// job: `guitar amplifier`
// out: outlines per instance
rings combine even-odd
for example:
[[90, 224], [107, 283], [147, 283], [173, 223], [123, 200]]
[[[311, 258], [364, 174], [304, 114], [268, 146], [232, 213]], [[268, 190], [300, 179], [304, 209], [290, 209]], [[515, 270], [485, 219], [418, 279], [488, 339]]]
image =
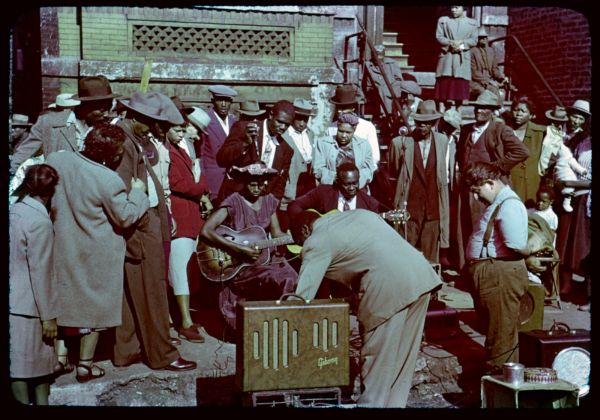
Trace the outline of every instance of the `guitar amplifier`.
[[580, 347], [585, 349], [591, 351], [590, 331], [583, 329], [570, 329], [566, 328], [561, 330], [554, 329], [546, 330], [535, 330], [524, 332], [519, 332], [519, 362], [523, 364], [527, 367], [552, 367], [554, 359], [559, 352], [568, 347]]
[[240, 302], [237, 308], [236, 385], [243, 392], [270, 390], [335, 387], [349, 385], [349, 305], [343, 299], [316, 299], [311, 301], [291, 300]]

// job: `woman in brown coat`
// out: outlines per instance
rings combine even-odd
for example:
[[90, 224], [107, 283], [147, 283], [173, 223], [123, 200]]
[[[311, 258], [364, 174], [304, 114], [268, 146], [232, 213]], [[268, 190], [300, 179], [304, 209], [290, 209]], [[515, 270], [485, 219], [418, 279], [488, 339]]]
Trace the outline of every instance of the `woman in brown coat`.
[[[104, 371], [92, 363], [100, 330], [120, 325], [123, 289], [123, 268], [125, 256], [125, 241], [122, 235], [123, 229], [137, 222], [147, 211], [149, 204], [143, 181], [136, 179], [132, 180], [132, 190], [127, 194], [125, 185], [114, 169], [118, 166], [123, 154], [123, 144], [127, 136], [121, 128], [105, 123], [96, 126], [86, 137], [83, 152], [55, 152], [48, 156], [47, 163], [56, 169], [60, 177], [52, 204], [55, 212], [54, 273], [59, 283], [59, 312], [58, 321], [60, 338], [70, 335], [80, 336], [80, 354], [76, 377], [79, 382], [86, 382], [104, 375]], [[65, 354], [64, 349], [59, 345], [59, 354]]]
[[48, 405], [50, 376], [53, 372], [56, 362], [53, 341], [57, 333], [56, 317], [58, 312], [56, 284], [51, 274], [52, 258], [52, 242], [54, 235], [52, 224], [47, 207], [58, 181], [58, 174], [52, 167], [43, 164], [32, 166], [27, 170], [24, 181], [19, 190], [19, 200], [11, 207], [9, 220], [10, 232], [9, 283], [10, 367], [11, 388], [13, 396], [19, 403], [30, 404], [30, 387], [33, 387], [36, 405]]

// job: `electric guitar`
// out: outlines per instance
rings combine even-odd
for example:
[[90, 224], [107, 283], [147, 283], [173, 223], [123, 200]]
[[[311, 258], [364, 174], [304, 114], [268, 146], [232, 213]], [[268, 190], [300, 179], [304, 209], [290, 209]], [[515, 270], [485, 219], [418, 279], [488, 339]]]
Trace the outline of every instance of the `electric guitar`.
[[[399, 223], [403, 223], [407, 221], [410, 217], [405, 209], [395, 209], [383, 213], [379, 213], [381, 217], [388, 221], [392, 222], [395, 225]], [[302, 250], [301, 246], [295, 244], [287, 246], [288, 251], [293, 254], [300, 254]], [[322, 217], [327, 216], [333, 214], [340, 213], [339, 209], [334, 209], [327, 212], [328, 213], [322, 214], [314, 209], [309, 209], [306, 211], [310, 211], [318, 214]]]
[[215, 230], [219, 235], [235, 243], [262, 250], [257, 260], [252, 262], [242, 261], [233, 258], [224, 251], [218, 248], [210, 246], [202, 242], [198, 242], [197, 257], [201, 273], [210, 281], [217, 282], [224, 282], [230, 280], [246, 267], [258, 264], [265, 265], [269, 263], [270, 259], [270, 248], [276, 246], [290, 244], [294, 242], [293, 238], [289, 235], [282, 237], [272, 239], [268, 239], [265, 230], [259, 226], [253, 226], [242, 230], [238, 232], [226, 226], [222, 225]]

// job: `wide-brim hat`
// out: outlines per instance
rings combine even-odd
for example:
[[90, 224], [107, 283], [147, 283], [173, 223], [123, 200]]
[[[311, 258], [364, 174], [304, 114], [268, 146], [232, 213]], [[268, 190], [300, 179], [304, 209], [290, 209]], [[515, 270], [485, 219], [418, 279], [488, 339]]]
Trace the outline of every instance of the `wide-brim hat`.
[[66, 107], [73, 107], [81, 104], [81, 102], [82, 101], [73, 99], [74, 94], [72, 93], [62, 93], [58, 95], [57, 94], [56, 100], [54, 104], [55, 106]]
[[192, 106], [186, 106], [181, 99], [177, 96], [173, 96], [169, 98], [173, 101], [173, 102], [179, 111], [180, 111], [187, 115], [188, 114], [192, 113], [194, 109], [193, 108]]
[[210, 118], [209, 114], [202, 109], [198, 107], [192, 107], [193, 112], [188, 114], [188, 118], [193, 125], [207, 135], [206, 128], [210, 122]]
[[420, 87], [418, 83], [412, 80], [403, 80], [399, 82], [400, 91], [401, 90], [416, 96], [420, 96], [422, 93], [422, 88]]
[[443, 120], [450, 125], [456, 129], [459, 129], [461, 126], [462, 118], [460, 112], [454, 109], [447, 109], [443, 115]]
[[316, 115], [316, 111], [313, 104], [307, 100], [299, 98], [294, 100], [293, 104], [295, 111], [296, 114], [307, 116], [314, 116]]
[[107, 78], [103, 76], [94, 76], [90, 77], [85, 77], [79, 80], [78, 85], [78, 94], [72, 97], [71, 99], [82, 101], [102, 100], [115, 98], [122, 95], [117, 94], [113, 94], [110, 84]]
[[548, 119], [550, 120], [562, 122], [568, 121], [568, 116], [567, 112], [565, 108], [560, 106], [555, 106], [553, 109], [547, 110], [545, 114]]
[[500, 98], [494, 93], [488, 90], [484, 90], [477, 98], [476, 101], [472, 102], [471, 104], [476, 107], [497, 109], [501, 107]]
[[213, 96], [223, 97], [227, 97], [232, 99], [238, 95], [238, 92], [231, 88], [227, 86], [223, 85], [216, 85], [209, 87], [208, 90]]
[[332, 103], [336, 105], [350, 105], [358, 103], [358, 89], [356, 86], [345, 84], [347, 85], [340, 85], [336, 87], [335, 94], [328, 100]]
[[415, 121], [430, 121], [437, 120], [443, 116], [442, 114], [438, 112], [436, 106], [435, 101], [431, 100], [426, 100], [420, 102], [415, 113], [411, 114], [411, 115]]
[[591, 116], [590, 108], [590, 104], [588, 101], [579, 99], [575, 101], [573, 105], [569, 107], [567, 107], [567, 112], [572, 112], [584, 114], [584, 116]]
[[154, 120], [168, 122], [175, 125], [180, 125], [185, 122], [179, 111], [171, 99], [162, 93], [156, 92], [135, 92], [130, 99], [120, 99], [119, 102], [125, 107]]
[[13, 126], [20, 127], [28, 127], [34, 125], [31, 123], [29, 123], [29, 118], [27, 115], [21, 114], [13, 114], [11, 119], [11, 123], [9, 123]]
[[264, 162], [258, 162], [243, 167], [233, 166], [230, 171], [231, 175], [235, 178], [240, 179], [265, 178], [269, 179], [278, 174], [277, 170], [267, 167]]
[[265, 114], [267, 110], [260, 109], [259, 101], [253, 100], [245, 100], [240, 105], [239, 113], [244, 115], [251, 116], [259, 116]]

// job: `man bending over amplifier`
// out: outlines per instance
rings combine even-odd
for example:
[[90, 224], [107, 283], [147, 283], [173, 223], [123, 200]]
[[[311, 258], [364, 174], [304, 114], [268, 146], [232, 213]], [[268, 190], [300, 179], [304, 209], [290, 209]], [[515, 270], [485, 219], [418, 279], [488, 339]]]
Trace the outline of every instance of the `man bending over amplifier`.
[[359, 294], [358, 319], [362, 327], [361, 368], [362, 392], [357, 404], [361, 407], [405, 407], [407, 402], [422, 336], [426, 314], [431, 292], [441, 286], [440, 278], [420, 252], [413, 247], [378, 215], [368, 210], [357, 209], [321, 218], [314, 212], [304, 211], [292, 219], [292, 233], [296, 243], [303, 246], [301, 266], [296, 293], [306, 299], [313, 299], [324, 278], [341, 283]]

